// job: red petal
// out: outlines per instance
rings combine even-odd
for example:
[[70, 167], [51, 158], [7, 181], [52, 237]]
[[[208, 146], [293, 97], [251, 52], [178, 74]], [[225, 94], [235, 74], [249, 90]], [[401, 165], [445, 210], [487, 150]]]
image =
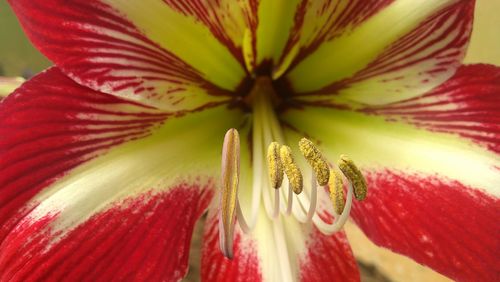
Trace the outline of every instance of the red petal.
[[[210, 216], [210, 212], [205, 226], [202, 262], [202, 277], [204, 281], [261, 281], [271, 279], [282, 279], [279, 273], [280, 261], [289, 260], [291, 264], [291, 277], [298, 281], [322, 281], [334, 279], [341, 281], [359, 281], [359, 274], [356, 262], [344, 233], [340, 232], [330, 236], [324, 235], [314, 227], [310, 229], [302, 224], [299, 229], [287, 228], [287, 223], [283, 222], [288, 257], [282, 257], [275, 249], [274, 245], [268, 245], [271, 241], [276, 240], [272, 230], [257, 227], [251, 235], [243, 234], [239, 228], [235, 229], [234, 256], [232, 260], [225, 258], [222, 254], [219, 247], [219, 234], [217, 217]], [[304, 247], [295, 246], [300, 239], [305, 240]], [[260, 220], [270, 221], [267, 217], [262, 216]], [[270, 234], [256, 234], [259, 232], [267, 232]], [[267, 242], [259, 241], [268, 239]], [[277, 220], [286, 221], [281, 218]], [[296, 219], [285, 219], [293, 221]]]
[[223, 256], [219, 246], [219, 225], [216, 217], [209, 217], [205, 225], [203, 237], [203, 244], [201, 266], [201, 276], [203, 281], [244, 281], [253, 282], [262, 281], [262, 274], [256, 248], [254, 245], [246, 243], [242, 249], [242, 233], [237, 227], [235, 230], [235, 235], [233, 259], [230, 260]]
[[[15, 0], [10, 2], [24, 29], [36, 47], [49, 58], [69, 76], [79, 83], [98, 91], [122, 97], [169, 110], [177, 110], [194, 109], [210, 103], [226, 101], [230, 93], [217, 87], [206, 79], [207, 75], [218, 75], [217, 71], [206, 73], [189, 64], [177, 54], [146, 36], [144, 32], [122, 14], [102, 1], [74, 1], [69, 2], [58, 0], [36, 1]], [[185, 10], [173, 8], [179, 14], [187, 14]], [[192, 50], [192, 46], [186, 46], [185, 50]], [[165, 25], [173, 24], [166, 19]], [[223, 68], [223, 62], [216, 68]], [[226, 38], [225, 33], [219, 36]], [[210, 57], [206, 53], [201, 56]]]
[[74, 281], [86, 280], [93, 281], [129, 280], [134, 281], [176, 281], [182, 279], [186, 273], [191, 236], [196, 221], [211, 201], [213, 194], [211, 190], [180, 184], [166, 192], [157, 194], [144, 194], [139, 197], [129, 198], [109, 209], [97, 214], [59, 238], [61, 234], [53, 233], [51, 222], [57, 219], [58, 215], [48, 215], [44, 219], [36, 220], [26, 217], [0, 247], [0, 281], [38, 281], [42, 280], [53, 281], [61, 280]]
[[318, 230], [315, 227], [311, 239], [308, 243], [308, 251], [306, 257], [302, 260], [301, 269], [300, 281], [306, 281], [310, 282], [315, 281], [321, 282], [326, 280], [347, 281], [360, 281], [358, 268], [347, 239], [343, 231], [330, 236], [324, 235]]
[[364, 109], [368, 113], [373, 113], [386, 116], [390, 119], [399, 119], [433, 131], [452, 133], [471, 140], [488, 148], [493, 152], [500, 153], [500, 68], [492, 65], [467, 65], [459, 68], [455, 75], [446, 82], [425, 95], [405, 101], [381, 107]]
[[11, 230], [33, 207], [24, 206], [32, 197], [77, 166], [104, 153], [111, 148], [124, 142], [147, 136], [155, 125], [159, 125], [166, 119], [166, 115], [147, 107], [124, 101], [112, 96], [92, 91], [75, 83], [64, 75], [56, 68], [52, 68], [28, 81], [0, 103], [0, 226], [0, 243]]
[[[339, 72], [340, 76], [334, 73], [324, 74], [326, 80], [338, 77], [329, 84], [325, 84], [321, 89], [299, 90], [299, 95], [311, 102], [333, 104], [339, 99], [343, 99], [369, 105], [381, 105], [400, 101], [421, 95], [449, 79], [460, 65], [466, 50], [472, 28], [474, 1], [456, 1], [436, 12], [431, 15], [406, 34], [386, 47], [382, 52], [372, 59], [352, 55], [354, 65], [358, 61], [367, 60], [367, 64], [351, 75], [347, 76]], [[294, 85], [301, 86], [294, 81], [290, 81]], [[315, 87], [320, 85], [308, 83]]]
[[497, 217], [500, 213], [500, 200], [475, 189], [465, 186], [458, 182], [432, 176], [412, 175], [394, 171], [372, 172], [367, 177], [370, 188], [367, 199], [354, 205], [352, 215], [358, 225], [375, 243], [412, 258], [418, 262], [429, 266], [443, 274], [460, 281], [496, 281], [498, 277], [498, 253], [500, 228]]

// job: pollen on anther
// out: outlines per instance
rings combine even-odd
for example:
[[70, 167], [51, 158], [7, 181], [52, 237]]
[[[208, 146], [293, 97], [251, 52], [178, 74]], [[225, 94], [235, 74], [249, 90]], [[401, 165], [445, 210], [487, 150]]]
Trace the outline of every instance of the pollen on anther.
[[267, 151], [268, 167], [269, 177], [273, 188], [277, 189], [281, 187], [283, 179], [283, 168], [280, 157], [280, 145], [276, 142], [272, 142], [269, 146]]
[[300, 170], [294, 160], [291, 151], [290, 147], [284, 145], [280, 147], [280, 157], [283, 165], [283, 169], [288, 179], [294, 193], [299, 194], [303, 191], [303, 179], [302, 174]]
[[311, 141], [303, 137], [299, 142], [299, 148], [301, 152], [313, 169], [319, 185], [326, 185], [328, 182], [330, 173], [328, 164], [321, 153]]
[[336, 170], [331, 168], [330, 173], [329, 181], [328, 185], [330, 194], [330, 198], [334, 207], [335, 211], [338, 215], [342, 214], [343, 211], [345, 206], [345, 198], [343, 188], [343, 183], [341, 174]]
[[339, 168], [346, 177], [351, 183], [354, 191], [354, 195], [357, 200], [365, 200], [367, 193], [367, 184], [365, 179], [361, 172], [351, 159], [344, 155], [341, 155], [340, 159], [338, 163]]

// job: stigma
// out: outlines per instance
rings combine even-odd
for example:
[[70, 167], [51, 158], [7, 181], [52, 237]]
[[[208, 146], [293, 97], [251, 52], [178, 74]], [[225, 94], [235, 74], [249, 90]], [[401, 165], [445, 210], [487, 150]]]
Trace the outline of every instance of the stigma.
[[[348, 219], [353, 198], [360, 200], [366, 199], [367, 189], [366, 181], [358, 168], [348, 156], [342, 155], [336, 165], [329, 163], [325, 157], [312, 141], [302, 138], [298, 143], [298, 150], [308, 165], [301, 170], [294, 156], [294, 152], [290, 146], [273, 141], [267, 145], [266, 156], [253, 161], [267, 160], [265, 168], [267, 176], [256, 180], [261, 185], [253, 185], [253, 193], [258, 193], [253, 199], [251, 215], [250, 219], [245, 218], [241, 209], [238, 196], [238, 191], [240, 172], [240, 140], [238, 131], [233, 128], [226, 133], [223, 144], [219, 220], [220, 248], [222, 253], [228, 258], [232, 258], [233, 252], [234, 229], [237, 222], [244, 233], [251, 233], [256, 225], [258, 210], [262, 198], [264, 202], [264, 206], [270, 220], [278, 220], [282, 217], [293, 216], [300, 222], [304, 224], [314, 223], [323, 234], [331, 234], [339, 231]], [[320, 216], [316, 206], [318, 195], [322, 191], [328, 191], [335, 219], [332, 223], [328, 223]], [[304, 185], [303, 169], [310, 171], [310, 185]], [[271, 200], [271, 194], [274, 194], [274, 205]], [[345, 187], [347, 191], [347, 198], [344, 192]], [[297, 203], [294, 209], [294, 198]], [[304, 208], [308, 204], [308, 209]]]

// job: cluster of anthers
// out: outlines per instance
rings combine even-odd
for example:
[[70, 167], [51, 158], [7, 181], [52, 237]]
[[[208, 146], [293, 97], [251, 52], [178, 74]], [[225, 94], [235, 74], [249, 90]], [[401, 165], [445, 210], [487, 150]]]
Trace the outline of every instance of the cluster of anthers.
[[[269, 191], [263, 191], [258, 183], [254, 188], [260, 188], [254, 195], [252, 203], [252, 217], [250, 222], [246, 220], [243, 214], [238, 197], [238, 192], [240, 169], [240, 145], [239, 134], [236, 129], [229, 129], [224, 138], [222, 157], [222, 185], [220, 202], [219, 219], [220, 248], [225, 257], [232, 258], [233, 252], [234, 227], [237, 221], [243, 233], [251, 233], [256, 224], [258, 211], [260, 203], [260, 192], [262, 191], [264, 202], [268, 216], [273, 220], [279, 219], [280, 210], [283, 216], [293, 215], [300, 222], [306, 224], [313, 222], [320, 231], [325, 234], [332, 234], [340, 230], [345, 223], [349, 216], [353, 197], [358, 200], [365, 200], [367, 193], [367, 187], [365, 179], [355, 164], [346, 155], [341, 155], [336, 167], [329, 164], [319, 150], [310, 140], [303, 138], [299, 141], [299, 149], [311, 168], [311, 184], [310, 189], [304, 189], [303, 175], [292, 154], [291, 147], [271, 141], [267, 150], [267, 157], [268, 185], [274, 189], [274, 207], [270, 200]], [[319, 215], [317, 209], [318, 193], [328, 191], [333, 206], [334, 220], [329, 220]], [[344, 193], [344, 184], [343, 175], [347, 181], [347, 198]], [[279, 189], [288, 183], [288, 194]], [[294, 210], [293, 201], [294, 196], [298, 203]], [[318, 185], [326, 189], [318, 189]]]

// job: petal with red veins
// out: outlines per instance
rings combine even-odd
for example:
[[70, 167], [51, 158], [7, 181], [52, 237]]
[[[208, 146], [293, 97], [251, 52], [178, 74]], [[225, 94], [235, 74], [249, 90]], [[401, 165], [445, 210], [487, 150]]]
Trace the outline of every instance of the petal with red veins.
[[455, 280], [462, 281], [495, 281], [498, 276], [498, 236], [500, 229], [498, 225], [498, 214], [500, 214], [500, 199], [473, 188], [465, 186], [457, 181], [439, 176], [416, 174], [391, 169], [366, 172], [366, 176], [370, 186], [369, 196], [365, 202], [355, 203], [351, 215], [357, 224], [374, 243], [410, 257], [419, 263], [427, 265], [439, 272]]
[[1, 225], [0, 242], [23, 215], [30, 211], [22, 209], [31, 198], [75, 167], [104, 153], [122, 143], [147, 136], [169, 116], [151, 108], [125, 101], [109, 95], [98, 93], [80, 86], [69, 79], [56, 68], [51, 68], [27, 82], [2, 101], [0, 113], [0, 172], [0, 180], [2, 192], [0, 198], [0, 219]]
[[325, 0], [303, 0], [296, 8], [294, 16], [293, 26], [290, 30], [289, 35], [280, 57], [279, 63], [275, 68], [274, 76], [280, 76], [289, 69], [313, 52], [324, 42], [332, 40], [336, 37], [340, 36], [344, 33], [348, 33], [395, 0], [368, 0], [339, 0], [335, 1]]
[[[249, 234], [244, 234], [238, 226], [235, 230], [234, 253], [232, 260], [225, 258], [219, 248], [219, 234], [217, 208], [218, 201], [214, 201], [209, 211], [204, 233], [204, 243], [202, 253], [202, 280], [207, 281], [324, 281], [324, 279], [337, 279], [341, 281], [359, 281], [359, 274], [356, 263], [347, 240], [343, 232], [328, 236], [322, 234], [311, 224], [306, 225], [300, 223], [293, 217], [280, 216], [275, 220], [270, 220], [263, 204], [257, 211], [257, 218], [255, 229]], [[241, 150], [241, 156], [239, 198], [243, 213], [247, 221], [251, 222], [251, 212], [252, 184], [251, 163], [248, 150]], [[239, 148], [248, 148], [247, 139], [241, 138], [242, 144]]]
[[202, 254], [202, 280], [207, 281], [324, 281], [328, 279], [343, 281], [359, 281], [359, 272], [349, 244], [343, 232], [339, 232], [333, 235], [324, 235], [314, 227], [307, 228], [298, 223], [294, 218], [281, 218], [272, 223], [263, 210], [256, 228], [251, 235], [246, 235], [239, 229], [235, 232], [234, 257], [230, 260], [224, 257], [219, 248], [219, 233], [217, 216], [209, 214], [205, 227], [204, 238], [204, 244]]
[[[0, 280], [25, 281], [41, 279], [55, 280], [59, 277], [70, 277], [74, 280], [92, 276], [104, 280], [115, 277], [126, 279], [181, 279], [186, 272], [188, 247], [194, 223], [209, 203], [213, 193], [213, 176], [218, 174], [217, 164], [220, 160], [220, 143], [226, 129], [241, 124], [243, 116], [239, 111], [218, 107], [182, 115], [170, 116], [151, 108], [126, 101], [82, 87], [66, 77], [57, 69], [50, 69], [24, 84], [0, 104], [1, 199]], [[180, 256], [171, 257], [172, 251]]]
[[297, 94], [310, 101], [329, 101], [335, 99], [341, 99], [376, 105], [407, 99], [423, 93], [440, 84], [453, 75], [465, 53], [472, 25], [473, 1], [433, 1], [424, 4], [406, 0], [398, 0], [383, 9], [352, 30], [323, 43], [318, 49], [307, 57], [291, 70], [287, 77]]
[[[211, 7], [205, 14], [201, 13], [204, 8], [190, 6], [186, 3], [180, 6], [174, 3], [151, 0], [136, 2], [114, 0], [90, 1], [73, 1], [69, 3], [60, 0], [38, 1], [21, 1], [10, 2], [23, 27], [36, 46], [69, 76], [79, 83], [98, 91], [123, 97], [168, 110], [193, 109], [211, 102], [227, 100], [230, 92], [238, 87], [245, 75], [242, 65], [233, 55], [236, 42], [230, 46], [223, 45], [231, 38], [236, 37], [246, 25], [242, 9], [234, 2], [211, 2], [204, 5]], [[220, 10], [217, 5], [225, 5]]]
[[[354, 219], [372, 240], [381, 245], [408, 256], [452, 278], [459, 280], [495, 280], [498, 225], [496, 220], [500, 202], [500, 179], [498, 147], [500, 142], [495, 128], [500, 100], [495, 98], [498, 93], [497, 69], [493, 67], [475, 66], [462, 68], [450, 81], [426, 95], [399, 105], [392, 111], [390, 105], [386, 108], [356, 111], [350, 111], [340, 108], [321, 108], [307, 107], [302, 110], [290, 110], [282, 117], [294, 130], [287, 131], [289, 140], [297, 140], [305, 134], [317, 141], [330, 160], [336, 160], [340, 154], [348, 154], [367, 176], [369, 189], [367, 201], [354, 204], [353, 213]], [[448, 127], [434, 128], [444, 116]], [[420, 103], [429, 106], [415, 110]], [[454, 125], [466, 125], [466, 135], [463, 127]]]
[[179, 183], [168, 187], [169, 192], [146, 193], [116, 202], [103, 211], [97, 213], [66, 232], [59, 231], [55, 226], [62, 215], [58, 213], [48, 214], [41, 218], [33, 218], [29, 216], [20, 221], [18, 226], [9, 235], [1, 247], [0, 264], [1, 278], [10, 281], [68, 280], [72, 281], [84, 279], [95, 281], [126, 280], [145, 281], [159, 281], [164, 280], [177, 281], [182, 279], [187, 271], [190, 240], [195, 222], [209, 204], [213, 194], [211, 182], [201, 185]]
[[456, 134], [480, 144], [495, 152], [500, 154], [500, 68], [490, 65], [468, 65], [460, 67], [451, 79], [424, 95], [407, 100], [378, 107], [367, 107], [361, 110], [370, 114], [382, 115], [390, 119], [397, 119], [433, 131]]

